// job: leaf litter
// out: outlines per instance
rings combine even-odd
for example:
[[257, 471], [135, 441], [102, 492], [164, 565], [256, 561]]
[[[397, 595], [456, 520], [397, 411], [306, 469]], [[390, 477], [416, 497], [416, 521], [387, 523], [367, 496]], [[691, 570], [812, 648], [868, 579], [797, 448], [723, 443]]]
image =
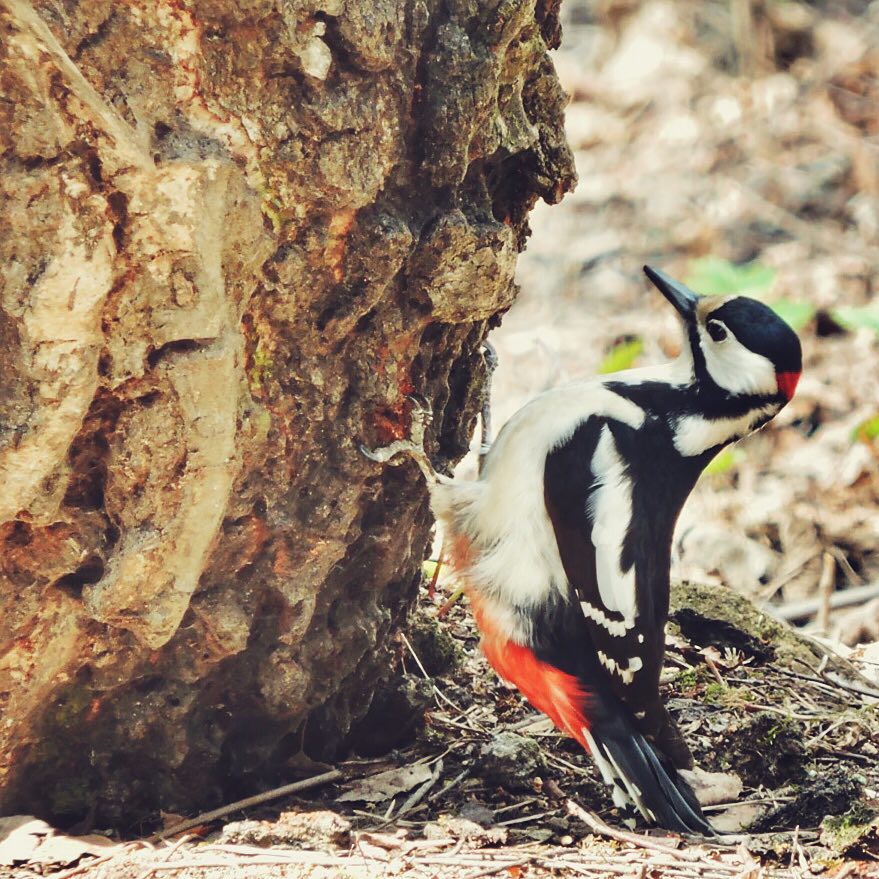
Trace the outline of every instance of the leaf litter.
[[[48, 860], [37, 853], [59, 834], [25, 816], [0, 836], [6, 876], [104, 877], [379, 876], [431, 877], [652, 876], [717, 879], [825, 874], [839, 879], [877, 874], [879, 794], [879, 595], [868, 598], [879, 577], [879, 335], [876, 294], [879, 227], [879, 4], [774, 2], [758, 6], [744, 0], [564, 0], [565, 40], [554, 61], [572, 101], [566, 119], [580, 174], [580, 187], [559, 206], [535, 208], [532, 240], [518, 267], [522, 295], [493, 338], [501, 358], [492, 393], [498, 425], [536, 393], [560, 381], [673, 357], [679, 343], [674, 318], [640, 276], [643, 262], [656, 264], [707, 293], [745, 293], [765, 300], [801, 334], [806, 368], [795, 400], [765, 431], [717, 458], [684, 510], [676, 540], [675, 575], [707, 586], [678, 586], [663, 678], [664, 697], [694, 751], [710, 819], [733, 835], [710, 841], [685, 840], [659, 831], [625, 832], [589, 757], [493, 675], [479, 652], [472, 620], [440, 566], [437, 594], [423, 597], [409, 634], [399, 645], [402, 680], [429, 678], [430, 706], [415, 740], [380, 759], [352, 757], [291, 796], [286, 790], [190, 820], [190, 834], [132, 842], [92, 854], [86, 840]], [[775, 616], [806, 625], [797, 639]], [[857, 592], [857, 606], [845, 608], [846, 594]]]

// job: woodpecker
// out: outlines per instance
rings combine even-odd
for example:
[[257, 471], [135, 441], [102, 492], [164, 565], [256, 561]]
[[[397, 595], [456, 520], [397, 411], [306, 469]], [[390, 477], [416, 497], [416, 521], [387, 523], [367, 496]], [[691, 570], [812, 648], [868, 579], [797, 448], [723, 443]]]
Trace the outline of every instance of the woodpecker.
[[374, 460], [388, 460], [402, 450], [412, 453], [431, 483], [431, 506], [443, 529], [452, 564], [469, 597], [485, 655], [495, 671], [590, 752], [617, 805], [669, 830], [710, 835], [713, 831], [680, 771], [692, 768], [691, 752], [662, 702], [659, 690], [669, 601], [671, 548], [676, 519], [702, 470], [720, 449], [767, 424], [792, 398], [801, 372], [801, 346], [795, 333], [766, 305], [745, 296], [700, 296], [662, 272], [645, 265], [645, 274], [678, 312], [685, 336], [680, 355], [668, 364], [612, 374], [551, 389], [531, 400], [507, 422], [484, 458], [479, 477], [471, 482], [435, 475], [417, 443], [399, 443], [377, 453], [364, 450]]

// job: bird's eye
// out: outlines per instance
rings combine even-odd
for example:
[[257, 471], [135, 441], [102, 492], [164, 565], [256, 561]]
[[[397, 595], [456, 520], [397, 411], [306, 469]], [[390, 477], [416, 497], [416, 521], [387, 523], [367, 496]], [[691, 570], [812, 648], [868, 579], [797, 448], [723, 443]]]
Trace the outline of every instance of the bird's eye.
[[707, 330], [711, 338], [716, 342], [720, 342], [727, 338], [727, 331], [724, 325], [720, 321], [712, 320], [707, 322]]

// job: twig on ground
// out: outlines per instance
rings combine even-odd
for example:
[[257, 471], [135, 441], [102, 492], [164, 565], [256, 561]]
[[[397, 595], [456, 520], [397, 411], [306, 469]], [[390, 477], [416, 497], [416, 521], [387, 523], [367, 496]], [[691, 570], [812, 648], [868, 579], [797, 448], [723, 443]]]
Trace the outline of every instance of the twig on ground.
[[437, 619], [444, 619], [455, 605], [465, 593], [464, 587], [457, 587], [452, 594], [437, 612]]
[[[321, 866], [340, 867], [344, 865], [364, 865], [377, 862], [375, 860], [351, 855], [337, 856], [307, 851], [291, 851], [270, 855], [256, 856], [248, 859], [245, 866], [282, 866], [290, 864], [305, 864], [313, 866]], [[202, 859], [195, 857], [176, 861], [159, 863], [150, 868], [153, 873], [193, 869], [227, 868], [237, 866], [236, 862], [233, 858], [217, 859]]]
[[548, 751], [542, 751], [544, 758], [549, 762], [582, 776], [590, 776], [591, 772], [582, 766], [578, 766], [560, 757], [556, 754]]
[[634, 833], [618, 830], [609, 826], [598, 817], [588, 812], [572, 800], [567, 800], [567, 808], [569, 813], [581, 820], [595, 832], [601, 835], [645, 849], [665, 854], [671, 857], [683, 860], [692, 860], [693, 856], [689, 852], [680, 851], [646, 837]]
[[440, 758], [435, 765], [432, 776], [418, 787], [402, 804], [396, 814], [392, 817], [393, 808], [395, 800], [391, 799], [391, 805], [382, 822], [373, 829], [380, 830], [398, 821], [417, 807], [441, 776], [443, 768], [443, 762]]
[[805, 741], [804, 746], [807, 749], [815, 745], [832, 732], [834, 731], [842, 725], [851, 722], [851, 717], [843, 716], [823, 729], [822, 731]]
[[343, 773], [337, 769], [246, 798], [186, 820], [161, 831], [148, 838], [148, 842], [154, 842], [201, 825], [214, 821], [231, 813], [243, 810], [291, 794], [321, 786], [343, 778]]
[[96, 867], [101, 866], [132, 851], [144, 848], [150, 849], [154, 847], [146, 841], [137, 841], [123, 846], [119, 849], [97, 858], [98, 859], [83, 860], [80, 864], [63, 871], [51, 874], [52, 879], [70, 879]]
[[717, 666], [707, 650], [703, 650], [702, 655], [704, 660], [716, 681], [722, 686], [727, 686]]
[[506, 861], [502, 863], [491, 865], [466, 874], [460, 879], [479, 879], [481, 877], [495, 874], [499, 872], [529, 865], [538, 859], [536, 855], [531, 857], [510, 862]]
[[556, 814], [559, 809], [552, 809], [550, 810], [509, 819], [495, 823], [495, 827], [504, 827], [536, 820], [545, 817]]
[[[789, 622], [812, 617], [821, 609], [823, 598], [812, 598], [784, 605], [775, 605], [763, 604], [762, 609], [771, 616]], [[879, 596], [879, 584], [869, 584], [832, 592], [829, 599], [830, 609], [838, 609], [863, 604], [872, 599]]]
[[405, 645], [414, 659], [423, 676], [431, 685], [435, 695], [458, 712], [462, 712], [462, 709], [457, 705], [448, 697], [442, 691], [436, 684], [433, 678], [427, 672], [423, 664], [405, 633], [400, 631], [400, 635]]
[[531, 805], [539, 801], [539, 798], [535, 797], [531, 797], [526, 799], [512, 803], [498, 809], [494, 810], [494, 816], [497, 817], [497, 816], [516, 809], [523, 808], [529, 805]]
[[470, 774], [470, 769], [468, 768], [462, 771], [454, 778], [450, 781], [441, 789], [428, 797], [428, 802], [432, 802], [437, 799], [439, 799], [455, 787]]
[[839, 546], [833, 545], [829, 547], [828, 552], [833, 555], [843, 569], [850, 582], [855, 586], [859, 586], [864, 585], [864, 580], [854, 569], [845, 552]]
[[[170, 861], [174, 854], [184, 845], [188, 842], [193, 839], [193, 835], [185, 834], [169, 846], [164, 858], [163, 862]], [[146, 879], [153, 874], [155, 868], [149, 867], [140, 874], [136, 879]]]
[[[791, 580], [798, 575], [801, 570], [819, 554], [820, 550], [813, 547], [786, 563], [782, 569], [761, 592], [759, 596], [760, 600], [765, 603], [775, 596], [778, 591]], [[779, 608], [774, 605], [770, 605], [763, 610], [772, 613]]]
[[439, 576], [445, 561], [445, 541], [443, 541], [435, 566], [431, 579], [428, 585], [427, 594], [428, 599], [432, 601], [435, 595]]
[[[868, 687], [859, 687], [841, 680], [837, 677], [830, 677], [825, 669], [826, 663], [822, 662], [818, 669], [813, 669], [804, 661], [798, 657], [793, 658], [812, 672], [819, 674], [820, 678], [800, 674], [784, 669], [779, 670], [788, 674], [812, 681], [817, 684], [822, 683], [831, 688], [840, 688], [852, 693], [873, 698], [879, 698], [879, 691], [871, 686], [871, 682], [849, 663], [852, 674], [860, 678], [867, 683]], [[815, 639], [811, 640], [816, 646], [820, 646], [839, 659], [844, 660], [840, 655]]]
[[831, 601], [836, 587], [836, 580], [835, 576], [836, 560], [831, 553], [825, 552], [823, 556], [822, 569], [818, 587], [818, 595], [819, 605], [816, 618], [816, 624], [819, 631], [826, 635], [830, 630]]
[[722, 811], [734, 807], [748, 805], [776, 805], [783, 802], [792, 802], [795, 798], [791, 796], [784, 797], [772, 797], [754, 798], [742, 800], [735, 800], [722, 803], [718, 803], [702, 807], [703, 812], [709, 812]]

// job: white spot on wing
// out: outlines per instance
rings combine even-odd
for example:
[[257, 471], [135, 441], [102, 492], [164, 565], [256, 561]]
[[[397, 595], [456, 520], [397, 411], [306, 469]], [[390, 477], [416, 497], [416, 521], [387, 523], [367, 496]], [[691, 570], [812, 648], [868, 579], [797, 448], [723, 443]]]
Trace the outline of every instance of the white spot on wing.
[[[624, 637], [626, 634], [635, 624], [634, 620], [614, 620], [610, 618], [599, 608], [586, 601], [581, 601], [580, 606], [585, 616], [597, 623], [607, 630], [610, 635], [616, 637]], [[639, 636], [643, 643], [643, 634]]]
[[616, 674], [622, 679], [623, 683], [628, 684], [632, 682], [635, 673], [643, 668], [643, 662], [641, 658], [637, 656], [628, 658], [626, 667], [624, 668], [614, 659], [608, 656], [603, 652], [599, 650], [597, 654], [602, 665], [610, 672]]
[[589, 503], [591, 515], [594, 523], [591, 538], [596, 550], [596, 575], [601, 601], [607, 609], [622, 614], [629, 629], [634, 623], [637, 613], [634, 566], [624, 573], [621, 568], [622, 547], [632, 515], [632, 486], [610, 430], [606, 425], [602, 429], [592, 462], [592, 467], [598, 486], [591, 496]]

